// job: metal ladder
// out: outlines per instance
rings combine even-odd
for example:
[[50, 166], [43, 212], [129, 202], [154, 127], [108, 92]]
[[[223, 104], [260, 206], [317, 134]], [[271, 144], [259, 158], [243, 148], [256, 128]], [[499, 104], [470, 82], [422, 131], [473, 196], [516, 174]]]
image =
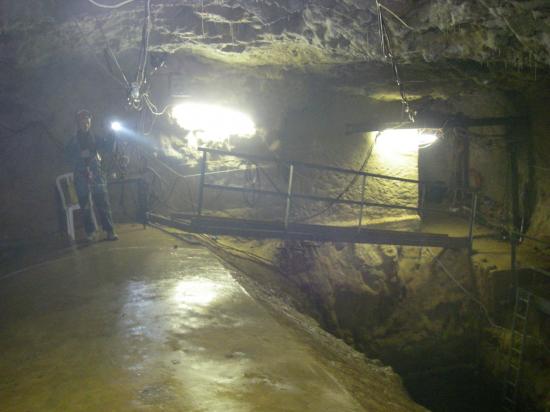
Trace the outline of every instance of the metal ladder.
[[503, 396], [503, 410], [510, 412], [515, 412], [517, 409], [518, 387], [521, 376], [521, 368], [523, 359], [526, 336], [528, 315], [532, 296], [531, 292], [518, 287], [516, 291], [516, 298], [512, 322], [510, 347], [508, 353], [506, 374], [504, 375]]

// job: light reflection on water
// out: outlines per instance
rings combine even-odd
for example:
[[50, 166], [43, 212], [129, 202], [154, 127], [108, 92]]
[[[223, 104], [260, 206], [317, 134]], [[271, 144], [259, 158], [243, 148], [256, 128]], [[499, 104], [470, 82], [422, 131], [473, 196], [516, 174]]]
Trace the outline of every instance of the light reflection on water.
[[205, 306], [213, 302], [219, 295], [223, 286], [218, 283], [208, 279], [202, 278], [186, 278], [188, 279], [179, 280], [173, 290], [173, 298], [177, 303], [198, 305], [201, 306]]

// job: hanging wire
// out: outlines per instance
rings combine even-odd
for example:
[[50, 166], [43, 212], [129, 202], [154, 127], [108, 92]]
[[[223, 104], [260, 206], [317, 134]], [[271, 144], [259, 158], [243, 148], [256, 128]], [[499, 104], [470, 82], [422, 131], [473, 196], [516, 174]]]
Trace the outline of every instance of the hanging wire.
[[[429, 248], [426, 249], [431, 256], [441, 268], [448, 277], [465, 293], [467, 297], [474, 301], [480, 308], [485, 316], [486, 319], [490, 326], [494, 328], [505, 332], [509, 332], [513, 333], [510, 329], [499, 325], [492, 319], [486, 306], [469, 291], [462, 285], [445, 265], [441, 261], [437, 256], [435, 256]], [[550, 353], [550, 348], [541, 337], [537, 337], [532, 335], [525, 335], [526, 337], [534, 340], [540, 345], [548, 352]], [[529, 269], [538, 270], [535, 268], [527, 268]]]
[[136, 78], [136, 82], [140, 88], [145, 84], [146, 80], [146, 68], [148, 60], [148, 52], [151, 29], [151, 0], [145, 0], [145, 14], [143, 27], [142, 32], [142, 44], [140, 54], [138, 69]]
[[486, 306], [469, 291], [462, 285], [445, 265], [441, 261], [437, 256], [436, 257], [428, 247], [427, 250], [430, 255], [436, 262], [444, 272], [455, 284], [458, 288], [464, 292], [464, 294], [477, 304], [481, 309], [490, 325], [495, 328], [504, 329], [504, 328], [496, 324], [493, 319], [492, 319]]
[[387, 9], [376, 0], [379, 28], [379, 33], [381, 41], [381, 50], [384, 58], [390, 61], [392, 68], [394, 81], [399, 89], [403, 111], [407, 115], [410, 122], [415, 123], [415, 112], [411, 109], [405, 92], [404, 85], [400, 77], [399, 70], [392, 48], [391, 42], [384, 17], [382, 13], [382, 8]]
[[120, 3], [112, 5], [108, 5], [96, 2], [95, 0], [88, 0], [89, 2], [98, 7], [103, 8], [110, 9], [114, 9], [122, 7], [132, 2], [136, 0], [126, 0]]
[[172, 105], [170, 104], [166, 105], [163, 110], [159, 110], [157, 107], [152, 101], [148, 93], [145, 93], [143, 96], [145, 102], [148, 107], [153, 115], [158, 116], [163, 116], [166, 112]]
[[258, 193], [255, 191], [261, 188], [261, 180], [260, 173], [259, 169], [255, 163], [251, 162], [246, 162], [246, 166], [244, 172], [244, 187], [253, 191], [251, 192], [243, 192], [243, 198], [246, 204], [251, 208], [256, 206], [258, 199]]
[[416, 31], [416, 29], [407, 24], [404, 20], [400, 18], [397, 14], [387, 7], [380, 3], [378, 3], [379, 8], [382, 8], [392, 16], [404, 26], [410, 30], [412, 31]]
[[[355, 174], [353, 178], [349, 182], [345, 188], [340, 192], [338, 196], [331, 201], [326, 207], [319, 211], [311, 215], [296, 220], [296, 222], [302, 222], [310, 220], [314, 218], [323, 214], [332, 208], [344, 195], [348, 193], [359, 177], [359, 174]], [[365, 169], [370, 159], [380, 133], [376, 137], [361, 166], [358, 172], [363, 172]]]
[[80, 25], [77, 20], [73, 20], [73, 21], [86, 45], [90, 48], [92, 56], [97, 65], [107, 74], [118, 83], [126, 89], [127, 85], [114, 75], [99, 59], [96, 54], [96, 51], [89, 41], [87, 35], [83, 31]]
[[[102, 26], [99, 24], [99, 29], [102, 36], [105, 42], [106, 46], [105, 52], [106, 58], [111, 59], [117, 69], [127, 88], [129, 88], [130, 84], [126, 76], [119, 63], [116, 55], [110, 46], [110, 42], [105, 33]], [[97, 19], [96, 22], [97, 25]]]
[[108, 43], [107, 42], [107, 46], [105, 49], [105, 56], [107, 61], [109, 62], [109, 59], [113, 61], [115, 66], [123, 81], [126, 86], [126, 88], [130, 88], [130, 84], [127, 79], [120, 65], [116, 56], [110, 47]]

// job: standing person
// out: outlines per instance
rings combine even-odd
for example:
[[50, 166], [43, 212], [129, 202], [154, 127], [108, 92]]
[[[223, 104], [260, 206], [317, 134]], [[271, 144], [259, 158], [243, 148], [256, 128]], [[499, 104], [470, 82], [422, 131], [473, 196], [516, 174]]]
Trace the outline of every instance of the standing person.
[[111, 210], [107, 188], [107, 180], [102, 167], [102, 155], [115, 152], [115, 141], [114, 136], [103, 138], [96, 137], [91, 130], [92, 116], [88, 110], [81, 110], [76, 113], [77, 134], [69, 143], [66, 148], [67, 156], [73, 167], [75, 187], [80, 206], [84, 214], [84, 223], [87, 240], [91, 241], [95, 240], [95, 232], [96, 228], [93, 219], [93, 205], [96, 208], [102, 228], [107, 234], [107, 240], [117, 240], [118, 237], [114, 230]]

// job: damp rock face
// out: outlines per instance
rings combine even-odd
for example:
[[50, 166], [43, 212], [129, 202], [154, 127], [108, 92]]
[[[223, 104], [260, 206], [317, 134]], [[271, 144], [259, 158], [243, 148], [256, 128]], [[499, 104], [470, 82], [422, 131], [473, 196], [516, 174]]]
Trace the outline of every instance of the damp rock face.
[[[283, 296], [288, 304], [314, 317], [324, 329], [365, 353], [368, 357], [380, 359], [401, 374], [416, 400], [440, 409], [444, 398], [460, 411], [464, 396], [474, 396], [468, 401], [482, 408], [489, 408], [500, 399], [500, 385], [507, 367], [506, 354], [510, 347], [510, 333], [512, 301], [510, 285], [512, 278], [506, 253], [509, 244], [494, 240], [478, 241], [479, 252], [474, 256], [472, 269], [468, 252], [430, 248], [314, 243], [316, 242], [237, 241], [225, 238], [214, 245], [221, 255], [275, 295]], [[530, 317], [529, 330], [523, 365], [525, 376], [521, 383], [521, 402], [534, 410], [544, 410], [549, 400], [547, 394], [549, 370], [547, 360], [547, 317], [533, 306]], [[526, 281], [537, 280], [533, 285], [539, 294], [548, 290], [548, 282], [527, 271], [520, 276]], [[432, 392], [434, 385], [441, 391], [440, 406]], [[532, 250], [519, 258], [528, 265]], [[262, 257], [255, 264], [250, 256]]]
[[[185, 94], [242, 108], [254, 117], [260, 132], [255, 143], [241, 146], [245, 151], [360, 170], [373, 136], [345, 133], [347, 124], [403, 120], [403, 109], [388, 59], [383, 58], [376, 1], [338, 0], [228, 0], [221, 2], [154, 0], [152, 8], [151, 62], [165, 60], [165, 66], [150, 79], [154, 100], [167, 104], [172, 96], [172, 79], [182, 77]], [[548, 1], [387, 1], [380, 2], [406, 94], [416, 111], [444, 115], [462, 114], [472, 118], [522, 116], [528, 120], [514, 134], [514, 145], [508, 146], [502, 128], [474, 128], [470, 167], [486, 198], [479, 207], [493, 218], [509, 219], [509, 153], [519, 152], [519, 183], [523, 221], [530, 235], [546, 239], [550, 236], [548, 155], [548, 104], [550, 49]], [[133, 125], [140, 125], [140, 113], [127, 109], [127, 91], [104, 51], [115, 53], [127, 78], [134, 78], [140, 43], [144, 1], [137, 0], [120, 9], [102, 10], [83, 0], [5, 1], [0, 8], [0, 90], [0, 127], [4, 143], [0, 155], [0, 185], [5, 196], [0, 206], [1, 242], [49, 240], [63, 231], [53, 184], [55, 177], [68, 171], [62, 148], [75, 131], [74, 110], [86, 107], [94, 112], [98, 132], [105, 127], [101, 122], [112, 116], [124, 117]], [[426, 250], [406, 247], [270, 242], [260, 244], [277, 276], [266, 275], [261, 278], [275, 287], [284, 285], [297, 307], [312, 315], [328, 330], [371, 355], [411, 370], [410, 359], [427, 359], [427, 365], [460, 364], [471, 358], [477, 313]], [[190, 150], [181, 130], [165, 120], [158, 121], [153, 133], [155, 154], [174, 164], [185, 162], [186, 172], [195, 173], [199, 156]], [[508, 271], [483, 268], [475, 273], [482, 299], [492, 311], [504, 308], [498, 302], [510, 280]], [[195, 192], [162, 169], [160, 173], [171, 194], [161, 193], [167, 215], [174, 210], [192, 211]], [[338, 196], [351, 180], [346, 178], [308, 175], [295, 183], [302, 190]], [[369, 185], [368, 197], [384, 197], [389, 202], [415, 204], [419, 194], [415, 187]], [[462, 284], [475, 289], [466, 266], [468, 259], [462, 251], [432, 252], [455, 272]], [[415, 178], [422, 172], [416, 167], [397, 167], [375, 153], [366, 170]], [[118, 219], [131, 219], [134, 194], [113, 189], [112, 202]], [[431, 178], [443, 170], [448, 176], [457, 146], [432, 161]], [[357, 210], [334, 206], [331, 217], [347, 223], [357, 218]], [[303, 219], [324, 209], [296, 203], [291, 218]], [[257, 217], [282, 216], [282, 209], [258, 203]], [[501, 346], [503, 336], [491, 334], [487, 360]], [[361, 196], [359, 181], [349, 186], [349, 198]], [[369, 209], [369, 216], [383, 224], [387, 214]], [[546, 385], [537, 383], [534, 390], [544, 403]], [[233, 205], [214, 195], [207, 199], [212, 205]], [[142, 392], [145, 399], [156, 397], [154, 388]], [[276, 183], [284, 187], [286, 170]], [[309, 178], [319, 178], [319, 186], [313, 187]], [[427, 164], [431, 161], [420, 158], [409, 161]], [[534, 356], [530, 363], [544, 363]], [[547, 376], [535, 370], [531, 376]]]
[[[367, 353], [406, 370], [418, 359], [431, 359], [432, 366], [441, 363], [455, 364], [469, 357], [475, 322], [475, 316], [470, 305], [435, 262], [430, 252], [418, 248], [368, 245], [336, 245], [284, 242], [280, 247], [275, 261], [285, 277], [315, 301], [315, 305], [321, 314], [321, 322], [326, 328]], [[465, 252], [440, 251], [438, 259], [460, 276], [460, 281], [469, 286], [467, 256]]]
[[[204, 4], [198, 1], [156, 1], [153, 5], [154, 28], [151, 47], [162, 52], [192, 51], [213, 58], [239, 64], [276, 64], [300, 66], [334, 63], [350, 63], [381, 59], [379, 28], [377, 24], [379, 11], [374, 1], [348, 1], [334, 0], [321, 2], [283, 1], [231, 0]], [[380, 11], [386, 20], [395, 53], [402, 61], [434, 63], [448, 59], [508, 65], [516, 68], [549, 65], [550, 38], [548, 31], [548, 7], [543, 1], [511, 2], [502, 5], [490, 0], [478, 2], [461, 2], [446, 0], [421, 3], [409, 0], [384, 4]], [[138, 22], [143, 10], [143, 2], [137, 1], [121, 9], [102, 10], [86, 2], [53, 1], [47, 2], [29, 0], [3, 5], [4, 28], [8, 30], [8, 38], [23, 33], [38, 37], [45, 34], [51, 36], [50, 41], [44, 40], [39, 49], [33, 50], [29, 42], [21, 52], [32, 59], [53, 50], [54, 45], [70, 46], [70, 35], [75, 34], [74, 21], [80, 21], [92, 43], [102, 41], [100, 30], [113, 39], [113, 46], [120, 50], [135, 46], [141, 34]]]
[[[212, 3], [153, 1], [152, 60], [166, 58], [166, 66], [151, 79], [151, 90], [159, 105], [170, 102], [170, 80], [177, 75], [184, 78], [185, 89], [191, 96], [237, 106], [251, 113], [261, 131], [261, 142], [245, 150], [358, 169], [362, 166], [368, 141], [345, 133], [347, 123], [381, 122], [403, 118], [399, 92], [392, 78], [391, 67], [381, 54], [375, 2], [235, 1]], [[6, 238], [42, 237], [59, 229], [54, 183], [55, 177], [68, 171], [61, 148], [75, 132], [74, 111], [78, 108], [90, 108], [96, 117], [95, 128], [104, 128], [102, 121], [111, 116], [128, 116], [132, 125], [140, 124], [137, 113], [127, 112], [127, 89], [120, 85], [121, 77], [105, 56], [105, 49], [111, 49], [129, 80], [136, 74], [144, 2], [136, 1], [120, 9], [102, 10], [85, 1], [26, 1], [3, 4], [0, 41], [2, 60], [0, 121], [7, 136], [6, 150], [0, 154], [4, 173], [0, 173], [2, 187], [17, 192], [4, 203], [1, 221]], [[534, 154], [542, 165], [549, 150], [545, 141], [545, 117], [541, 94], [547, 87], [548, 7], [542, 2], [509, 2], [502, 7], [487, 1], [475, 3], [439, 1], [419, 5], [411, 1], [387, 3], [385, 15], [408, 98], [415, 103], [415, 110], [480, 115], [521, 115], [533, 110]], [[190, 153], [180, 131], [160, 120], [155, 131], [155, 149], [196, 166], [198, 157]], [[503, 198], [503, 191], [497, 189], [505, 178], [506, 153], [492, 148], [473, 159], [485, 159], [482, 166], [486, 188]], [[536, 184], [526, 169], [524, 186], [534, 202], [546, 205], [546, 171], [537, 168]], [[536, 209], [530, 229], [542, 235], [547, 225], [545, 206]], [[337, 196], [349, 180], [341, 179], [322, 183], [318, 190]], [[173, 207], [192, 209], [187, 190], [176, 186]], [[380, 187], [372, 195], [386, 194], [393, 203], [405, 189]], [[388, 167], [382, 158], [379, 170], [393, 175], [409, 171]], [[348, 220], [357, 218], [357, 213], [342, 206], [342, 215]], [[297, 205], [297, 217], [308, 216], [313, 211]], [[414, 205], [417, 194], [413, 187], [406, 197]], [[350, 189], [356, 199], [360, 194], [360, 181]], [[515, 100], [511, 108], [495, 107], [507, 100]], [[130, 202], [117, 201], [123, 215]], [[377, 209], [370, 212], [383, 222], [384, 218]], [[35, 202], [42, 206], [29, 213]]]

